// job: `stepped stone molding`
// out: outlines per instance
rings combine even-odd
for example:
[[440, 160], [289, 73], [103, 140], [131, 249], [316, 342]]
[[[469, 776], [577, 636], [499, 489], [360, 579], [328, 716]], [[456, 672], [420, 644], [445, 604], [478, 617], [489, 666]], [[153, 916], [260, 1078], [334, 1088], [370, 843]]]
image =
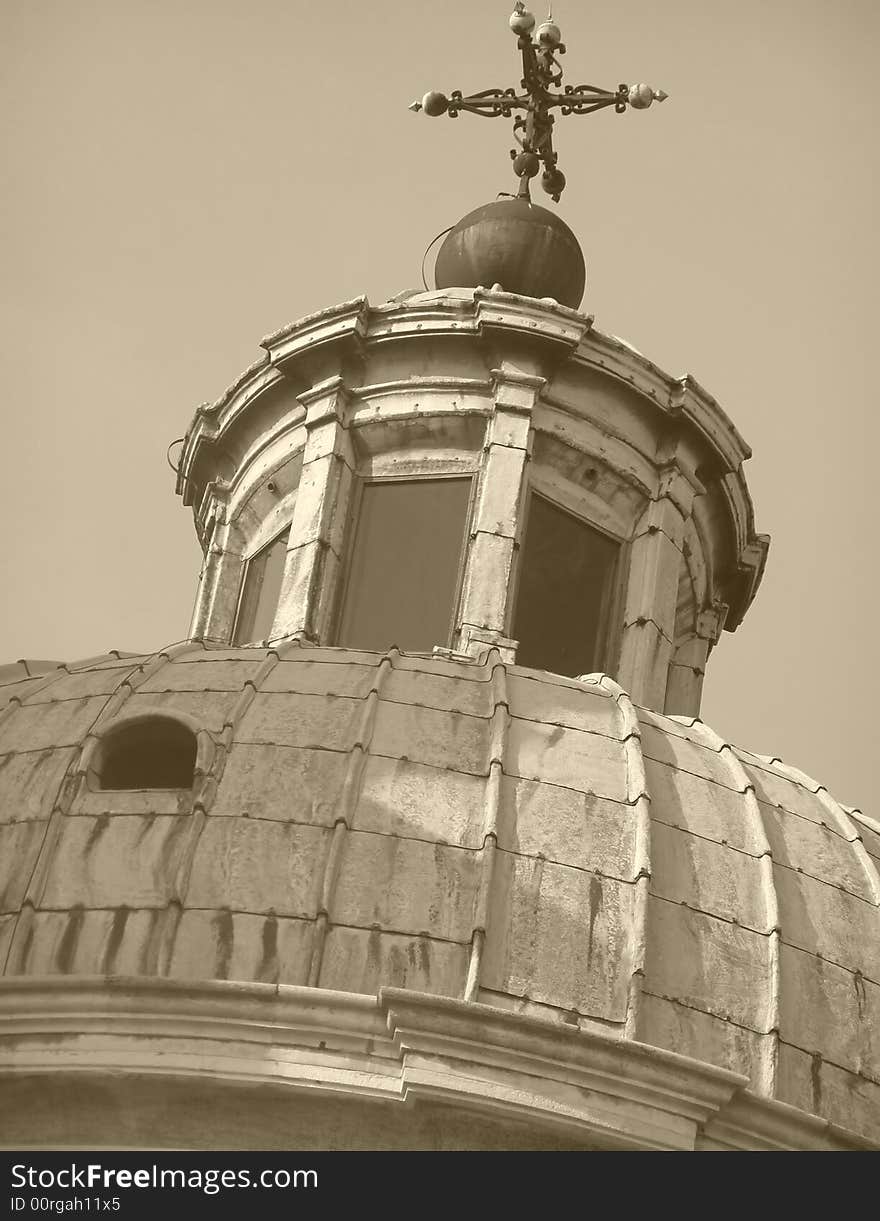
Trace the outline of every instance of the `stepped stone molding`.
[[[649, 1150], [786, 1149], [844, 1150], [867, 1147], [854, 1132], [750, 1095], [746, 1078], [657, 1048], [464, 1002], [389, 987], [372, 997], [297, 987], [226, 983], [198, 984], [156, 979], [58, 977], [0, 980], [0, 1068], [9, 1102], [0, 1118], [0, 1146], [79, 1145], [86, 1130], [92, 1147], [116, 1144], [115, 1098], [122, 1089], [138, 1103], [139, 1082], [158, 1080], [166, 1093], [176, 1081], [188, 1089], [206, 1088], [219, 1116], [244, 1094], [266, 1110], [263, 1129], [252, 1122], [238, 1134], [237, 1147], [266, 1148], [278, 1145], [277, 1108], [309, 1106], [313, 1130], [297, 1148], [327, 1148], [334, 1138], [321, 1124], [321, 1101], [369, 1104], [379, 1138], [363, 1147], [389, 1147], [389, 1129], [405, 1149], [422, 1147], [417, 1119], [424, 1112], [441, 1118], [463, 1108], [481, 1123], [524, 1132], [533, 1148], [542, 1140], [569, 1148]], [[202, 1110], [188, 1131], [173, 1112], [153, 1118], [151, 1147], [215, 1147], [213, 1114]], [[58, 1108], [40, 1128], [14, 1102], [28, 1086], [64, 1096], [64, 1081], [75, 1080], [78, 1105]]]

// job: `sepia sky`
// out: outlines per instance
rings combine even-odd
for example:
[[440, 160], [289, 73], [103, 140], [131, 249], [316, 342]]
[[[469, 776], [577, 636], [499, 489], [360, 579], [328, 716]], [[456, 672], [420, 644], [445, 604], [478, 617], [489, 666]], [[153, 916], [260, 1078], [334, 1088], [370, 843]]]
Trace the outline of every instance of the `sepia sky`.
[[[152, 650], [186, 636], [200, 562], [190, 514], [176, 497], [165, 448], [185, 432], [197, 403], [215, 398], [260, 353], [259, 338], [302, 315], [365, 292], [374, 304], [420, 282], [420, 257], [431, 238], [474, 207], [512, 189], [509, 121], [429, 119], [406, 108], [427, 90], [517, 85], [520, 71], [507, 0], [246, 0], [3, 0], [0, 10], [0, 122], [3, 128], [0, 309], [3, 350], [0, 649], [3, 661], [26, 657], [73, 660], [111, 649]], [[709, 663], [703, 715], [721, 734], [752, 750], [782, 756], [870, 814], [875, 810], [878, 563], [875, 481], [878, 415], [872, 374], [878, 338], [878, 153], [876, 89], [880, 9], [875, 0], [632, 0], [625, 4], [556, 0], [568, 84], [648, 81], [671, 96], [648, 111], [560, 119], [555, 142], [569, 183], [558, 211], [580, 237], [589, 271], [584, 310], [675, 376], [689, 371], [717, 398], [756, 453], [746, 468], [760, 529], [773, 537], [764, 583], [741, 629], [722, 638]]]

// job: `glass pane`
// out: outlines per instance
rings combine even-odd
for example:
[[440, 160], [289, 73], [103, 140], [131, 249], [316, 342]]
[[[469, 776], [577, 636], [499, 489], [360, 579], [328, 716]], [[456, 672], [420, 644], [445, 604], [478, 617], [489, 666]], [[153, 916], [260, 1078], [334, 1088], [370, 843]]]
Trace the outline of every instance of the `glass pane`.
[[531, 497], [520, 572], [513, 636], [519, 641], [517, 664], [571, 676], [600, 670], [604, 662], [602, 654], [618, 544], [578, 519], [536, 495]]
[[411, 651], [430, 651], [434, 645], [449, 645], [456, 599], [471, 480], [460, 478], [369, 483], [364, 487], [340, 626], [339, 645], [383, 652], [392, 645]]
[[249, 644], [265, 639], [270, 635], [280, 593], [289, 533], [289, 528], [255, 555], [247, 562], [233, 641], [234, 644]]

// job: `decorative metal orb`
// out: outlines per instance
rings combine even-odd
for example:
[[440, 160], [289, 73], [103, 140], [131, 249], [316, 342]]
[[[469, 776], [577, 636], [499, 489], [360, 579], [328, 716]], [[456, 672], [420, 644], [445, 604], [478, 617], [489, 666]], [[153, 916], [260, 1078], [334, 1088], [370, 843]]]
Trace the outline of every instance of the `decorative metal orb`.
[[465, 288], [498, 284], [506, 291], [536, 298], [550, 297], [562, 304], [577, 309], [582, 301], [586, 277], [584, 258], [574, 234], [556, 214], [525, 199], [519, 197], [499, 200], [474, 210], [455, 225], [442, 244], [435, 264], [435, 282], [438, 288]]
[[519, 36], [527, 34], [535, 27], [535, 17], [529, 10], [515, 10], [511, 15], [509, 19], [509, 25], [512, 31]]
[[422, 107], [426, 114], [433, 117], [436, 117], [446, 113], [448, 105], [448, 99], [442, 92], [436, 91], [430, 91], [424, 95], [422, 102]]
[[541, 183], [542, 187], [546, 193], [552, 196], [556, 196], [561, 194], [566, 184], [566, 179], [564, 174], [555, 167], [544, 172], [541, 179]]
[[554, 22], [546, 21], [537, 28], [536, 37], [541, 45], [552, 49], [558, 46], [561, 42], [562, 38], [560, 29]]
[[635, 109], [648, 109], [654, 100], [654, 91], [652, 87], [644, 83], [640, 83], [631, 87], [628, 92], [628, 99], [631, 106]]
[[532, 178], [539, 172], [540, 166], [540, 159], [535, 153], [522, 151], [513, 159], [513, 165], [514, 173], [519, 177], [525, 177]]

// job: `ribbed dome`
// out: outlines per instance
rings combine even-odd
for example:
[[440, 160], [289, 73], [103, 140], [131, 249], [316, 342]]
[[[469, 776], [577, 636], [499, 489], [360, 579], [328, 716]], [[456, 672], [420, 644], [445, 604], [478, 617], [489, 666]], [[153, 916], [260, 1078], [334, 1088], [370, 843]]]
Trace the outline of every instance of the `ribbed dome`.
[[[880, 977], [879, 836], [868, 820], [836, 803], [823, 788], [783, 764], [730, 747], [702, 723], [637, 710], [612, 680], [596, 674], [577, 681], [501, 663], [493, 651], [477, 662], [311, 647], [209, 649], [190, 643], [151, 657], [112, 656], [34, 676], [8, 666], [0, 690], [0, 859], [6, 976], [127, 976], [254, 981], [373, 995], [387, 986], [478, 1002], [658, 1047], [746, 1075], [753, 1090], [861, 1133], [876, 1133], [880, 1114], [880, 1054], [875, 1036]], [[87, 759], [112, 725], [157, 715], [178, 716], [201, 732], [193, 792], [100, 790], [89, 786]]]
[[574, 234], [558, 215], [524, 198], [500, 199], [475, 209], [457, 223], [443, 242], [436, 260], [435, 281], [438, 288], [472, 287], [500, 285], [507, 292], [538, 298], [549, 298], [577, 310], [583, 297], [586, 275], [583, 255]]

